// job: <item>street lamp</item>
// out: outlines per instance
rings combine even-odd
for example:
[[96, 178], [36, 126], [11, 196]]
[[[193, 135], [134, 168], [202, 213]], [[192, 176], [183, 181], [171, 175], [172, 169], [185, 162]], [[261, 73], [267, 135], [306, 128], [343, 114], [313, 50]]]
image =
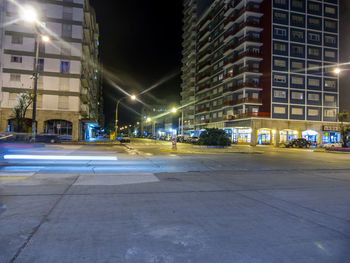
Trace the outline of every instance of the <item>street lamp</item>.
[[[181, 110], [181, 136], [183, 136], [183, 130], [184, 132], [183, 125], [184, 113], [182, 109]], [[178, 110], [179, 109], [173, 108], [172, 108], [171, 112], [174, 113], [176, 113]], [[179, 121], [179, 131], [180, 129], [180, 119]]]
[[39, 71], [39, 67], [38, 63], [39, 59], [39, 45], [40, 41], [44, 42], [44, 43], [49, 41], [50, 39], [47, 35], [42, 35], [39, 28], [38, 29], [38, 24], [42, 26], [42, 25], [38, 19], [38, 15], [36, 11], [33, 7], [29, 6], [28, 6], [26, 7], [21, 8], [20, 12], [20, 16], [22, 20], [29, 23], [34, 24], [35, 32], [36, 32], [35, 51], [36, 52], [35, 56], [35, 60], [33, 77], [34, 81], [33, 94], [33, 99], [32, 122], [32, 131], [33, 141], [35, 142], [37, 130], [36, 117], [37, 92], [37, 87], [39, 75], [38, 73]]
[[134, 101], [138, 98], [134, 95], [129, 95], [131, 96], [125, 96], [119, 99], [116, 104], [116, 113], [115, 128], [115, 139], [118, 133], [118, 111], [119, 105], [121, 101], [127, 98], [129, 98], [133, 101]]
[[334, 72], [335, 74], [339, 74], [341, 71], [341, 69], [337, 67], [337, 68], [334, 69]]

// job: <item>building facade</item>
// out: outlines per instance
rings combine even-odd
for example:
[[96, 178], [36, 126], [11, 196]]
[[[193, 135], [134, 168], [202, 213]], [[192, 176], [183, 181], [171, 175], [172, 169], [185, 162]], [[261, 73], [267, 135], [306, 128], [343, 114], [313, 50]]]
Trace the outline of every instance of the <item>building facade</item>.
[[[54, 1], [19, 1], [14, 2], [1, 0], [1, 23], [8, 25], [1, 31], [1, 71], [0, 76], [1, 80], [0, 103], [0, 132], [14, 131], [12, 108], [16, 106], [19, 93], [33, 91], [33, 73], [34, 69], [36, 33], [34, 26], [19, 19], [19, 5], [30, 5], [38, 12], [40, 21], [44, 23], [45, 28], [40, 30], [44, 34], [49, 35], [50, 39], [48, 43], [39, 42], [39, 69], [37, 105], [36, 117], [38, 133], [55, 133], [72, 140], [86, 139], [90, 136], [92, 127], [96, 126], [100, 114], [98, 105], [101, 94], [101, 85], [98, 62], [99, 30], [95, 13], [88, 0]], [[32, 108], [27, 111], [27, 132], [31, 131]]]
[[339, 60], [339, 33], [339, 6], [337, 0], [246, 0], [224, 1], [216, 0], [209, 6], [204, 14], [199, 17], [196, 27], [196, 45], [195, 94], [195, 131], [199, 132], [206, 128], [223, 128], [231, 135], [233, 142], [255, 144], [279, 144], [297, 137], [303, 137], [318, 144], [339, 140], [337, 117], [339, 110], [339, 84], [338, 75], [334, 72]]

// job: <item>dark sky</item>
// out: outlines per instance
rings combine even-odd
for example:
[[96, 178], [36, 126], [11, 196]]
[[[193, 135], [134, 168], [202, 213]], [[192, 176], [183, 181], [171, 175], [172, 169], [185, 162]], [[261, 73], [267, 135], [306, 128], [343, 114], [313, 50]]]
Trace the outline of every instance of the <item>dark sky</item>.
[[[100, 26], [100, 47], [101, 61], [104, 65], [106, 78], [112, 79], [130, 93], [137, 93], [155, 84], [170, 75], [176, 75], [150, 93], [139, 98], [149, 104], [161, 103], [158, 99], [165, 100], [169, 103], [179, 103], [180, 97], [181, 85], [180, 71], [181, 67], [182, 19], [182, 0], [168, 1], [153, 0], [147, 1], [91, 0], [91, 4], [95, 8], [98, 22]], [[114, 121], [116, 98], [123, 95], [105, 81], [104, 89], [106, 123]], [[121, 105], [119, 118], [122, 123], [138, 121], [139, 116]], [[127, 103], [127, 105], [140, 112], [140, 103]]]

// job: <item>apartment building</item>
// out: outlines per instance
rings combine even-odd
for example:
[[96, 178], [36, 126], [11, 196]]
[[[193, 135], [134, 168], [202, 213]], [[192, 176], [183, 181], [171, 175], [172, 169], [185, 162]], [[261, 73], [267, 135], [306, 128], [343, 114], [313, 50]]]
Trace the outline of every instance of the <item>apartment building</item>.
[[[73, 140], [86, 139], [91, 135], [91, 131], [97, 124], [100, 113], [99, 101], [101, 94], [100, 70], [98, 64], [99, 30], [94, 10], [90, 5], [88, 0], [74, 0], [48, 1], [44, 0], [32, 1], [19, 0], [15, 1], [5, 1], [1, 0], [1, 24], [6, 26], [2, 29], [0, 38], [1, 42], [1, 58], [0, 79], [1, 83], [0, 100], [0, 132], [14, 131], [12, 108], [16, 106], [19, 94], [33, 89], [33, 73], [34, 69], [36, 33], [34, 26], [29, 23], [19, 19], [19, 5], [26, 6], [31, 6], [38, 12], [40, 21], [44, 24], [45, 28], [40, 30], [42, 34], [50, 35], [50, 42], [39, 42], [39, 69], [37, 107], [36, 116], [38, 133], [54, 133]], [[32, 108], [27, 111], [27, 132], [31, 131]]]
[[[337, 0], [243, 0], [225, 1], [215, 0], [198, 19], [195, 29], [196, 44], [195, 81], [194, 87], [195, 105], [194, 131], [198, 133], [205, 128], [224, 128], [231, 136], [233, 141], [238, 143], [261, 144], [279, 144], [297, 137], [303, 137], [316, 143], [320, 144], [339, 140], [339, 130], [336, 116], [339, 111], [339, 86], [338, 76], [335, 72], [339, 59], [338, 51], [339, 43], [339, 5]], [[184, 100], [186, 95], [182, 94]]]

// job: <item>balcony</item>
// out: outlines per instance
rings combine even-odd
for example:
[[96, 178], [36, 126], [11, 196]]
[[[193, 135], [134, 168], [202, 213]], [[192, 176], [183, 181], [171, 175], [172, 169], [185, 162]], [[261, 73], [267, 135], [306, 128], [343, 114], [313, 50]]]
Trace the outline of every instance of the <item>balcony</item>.
[[243, 73], [256, 73], [261, 75], [262, 73], [260, 71], [259, 67], [250, 66], [246, 66], [239, 69], [226, 74], [223, 77], [224, 80], [228, 80], [229, 78], [233, 78], [238, 76], [239, 75]]
[[225, 11], [224, 15], [227, 16], [232, 12], [234, 8], [238, 6], [239, 4], [243, 2], [243, 0], [239, 0], [241, 1], [231, 1], [230, 4], [229, 2], [225, 8], [224, 13]]
[[256, 104], [260, 104], [262, 103], [262, 99], [258, 98], [240, 98], [242, 99], [234, 100], [224, 101], [223, 104], [225, 106], [234, 106], [239, 104], [248, 103]]
[[244, 14], [244, 13], [249, 11], [250, 12], [261, 13], [261, 10], [262, 9], [251, 6], [246, 6], [246, 7], [241, 9], [236, 15], [232, 15], [227, 18], [224, 22], [225, 28], [229, 27], [229, 25], [235, 21]]
[[210, 122], [210, 120], [209, 119], [206, 119], [202, 120], [198, 120], [197, 123], [200, 124], [205, 124]]
[[241, 24], [237, 27], [228, 31], [224, 34], [224, 38], [226, 42], [227, 41], [237, 33], [244, 28], [249, 26], [252, 27], [257, 27], [262, 29], [261, 23], [252, 21], [248, 21]]
[[205, 79], [210, 77], [211, 75], [211, 73], [209, 72], [201, 75], [197, 78], [197, 82], [203, 81]]
[[248, 50], [247, 50], [231, 58], [224, 61], [224, 66], [235, 63], [236, 62], [242, 58], [245, 57], [255, 57], [262, 58], [262, 54], [259, 52]]
[[197, 91], [198, 92], [202, 91], [211, 87], [211, 85], [209, 84], [201, 86], [200, 85]]
[[228, 45], [224, 48], [224, 55], [225, 55], [229, 54], [227, 53], [233, 50], [245, 42], [248, 42], [261, 43], [261, 40], [262, 39], [251, 36], [247, 36], [237, 41], [234, 42], [236, 43], [232, 43]]
[[203, 107], [205, 108], [198, 109], [197, 112], [198, 113], [207, 112], [205, 111], [210, 111], [210, 108], [208, 107]]
[[223, 89], [223, 93], [232, 92], [240, 89], [245, 87], [252, 88], [258, 88], [260, 89], [259, 83], [251, 82], [245, 82], [231, 87], [227, 87]]
[[222, 119], [225, 120], [233, 120], [246, 118], [253, 117], [270, 118], [271, 116], [272, 115], [268, 112], [248, 112], [246, 113], [239, 114], [233, 115], [223, 115]]

